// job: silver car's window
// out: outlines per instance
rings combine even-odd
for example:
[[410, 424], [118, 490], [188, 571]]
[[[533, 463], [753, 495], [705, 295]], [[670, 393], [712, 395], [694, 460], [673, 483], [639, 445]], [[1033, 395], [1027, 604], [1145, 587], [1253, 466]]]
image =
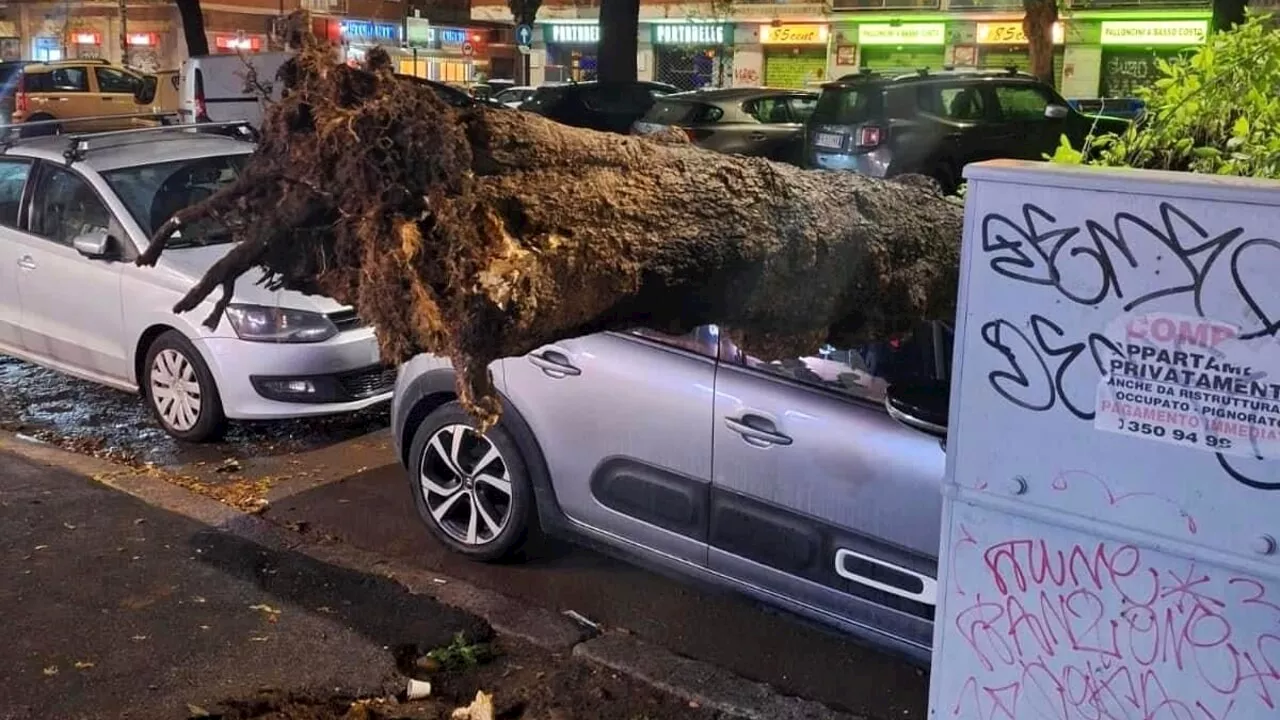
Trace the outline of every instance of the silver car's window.
[[13, 159], [2, 159], [0, 163], [0, 224], [12, 227], [17, 227], [19, 214], [24, 189], [31, 172], [31, 163], [26, 161]]
[[766, 361], [743, 352], [726, 340], [722, 342], [721, 360], [776, 375], [877, 404], [882, 404], [888, 387], [894, 383], [933, 380], [946, 380], [950, 368], [953, 331], [949, 325], [941, 323], [922, 323], [915, 331], [887, 341], [867, 343], [847, 348], [824, 345], [801, 357]]
[[632, 330], [632, 334], [672, 347], [699, 354], [713, 359], [717, 357], [719, 338], [719, 329], [713, 325], [697, 327], [692, 331], [683, 335], [674, 335], [643, 328]]
[[110, 228], [111, 214], [94, 189], [84, 178], [67, 169], [49, 166], [35, 195], [31, 227], [33, 233], [64, 245], [71, 245], [75, 238], [93, 230], [106, 230]]
[[[152, 234], [178, 211], [202, 201], [238, 178], [249, 156], [245, 154], [188, 159], [119, 169], [104, 173], [103, 177], [123, 202], [130, 214], [148, 236]], [[175, 246], [231, 242], [229, 230], [211, 221], [202, 221], [183, 227]]]

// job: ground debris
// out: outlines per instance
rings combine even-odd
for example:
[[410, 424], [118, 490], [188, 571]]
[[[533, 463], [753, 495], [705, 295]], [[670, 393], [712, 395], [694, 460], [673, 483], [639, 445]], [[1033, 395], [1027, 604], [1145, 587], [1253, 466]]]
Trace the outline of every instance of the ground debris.
[[475, 698], [470, 705], [455, 709], [451, 715], [451, 720], [494, 720], [494, 707], [492, 695], [481, 691], [477, 691]]
[[641, 326], [676, 335], [712, 323], [725, 327], [740, 348], [763, 360], [807, 354], [826, 341], [841, 344], [911, 332], [923, 318], [953, 318], [963, 210], [924, 182], [873, 179], [853, 173], [803, 170], [765, 160], [714, 153], [691, 146], [571, 128], [529, 113], [475, 106], [454, 109], [425, 84], [394, 74], [391, 56], [375, 47], [361, 68], [335, 62], [332, 46], [312, 34], [309, 15], [299, 10], [283, 24], [297, 53], [281, 70], [282, 98], [265, 109], [260, 141], [240, 178], [204, 202], [181, 211], [159, 229], [138, 264], [153, 264], [176, 231], [187, 237], [211, 219], [228, 227], [237, 241], [173, 309], [185, 313], [220, 291], [206, 324], [216, 327], [240, 277], [258, 267], [265, 286], [323, 294], [355, 307], [363, 320], [376, 328], [383, 361], [396, 364], [421, 351], [449, 357], [457, 371], [459, 399], [484, 428], [498, 418], [500, 403], [487, 368], [498, 358], [519, 356], [560, 339]]

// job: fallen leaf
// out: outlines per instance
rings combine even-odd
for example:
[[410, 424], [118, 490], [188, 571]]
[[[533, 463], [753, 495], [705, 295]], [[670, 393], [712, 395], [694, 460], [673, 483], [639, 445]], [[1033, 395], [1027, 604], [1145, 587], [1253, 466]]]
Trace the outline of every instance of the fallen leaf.
[[57, 666], [48, 666], [43, 669], [43, 674], [46, 676], [54, 676], [58, 674], [59, 670]]
[[87, 669], [95, 667], [95, 663], [91, 661], [78, 661], [73, 664], [76, 669]]
[[265, 636], [252, 636], [248, 639], [253, 642], [266, 642], [270, 639]]
[[41, 550], [46, 549], [50, 546], [46, 545], [42, 544], [43, 545], [38, 545], [33, 548], [37, 551]]
[[64, 522], [63, 524], [66, 529], [70, 530], [74, 530], [78, 527], [75, 525], [70, 523]]
[[200, 706], [188, 703], [187, 708], [190, 718], [206, 718], [211, 717], [209, 712]]
[[204, 630], [209, 630], [211, 626], [205, 625], [198, 625], [199, 629]]
[[198, 604], [203, 604], [207, 602], [205, 598], [201, 596], [194, 596], [191, 601]]
[[147, 521], [143, 518], [138, 518], [134, 520], [134, 524], [136, 525], [140, 525], [145, 523]]
[[270, 616], [278, 616], [281, 611], [265, 604], [256, 604], [249, 606], [249, 609], [265, 613]]
[[452, 720], [494, 720], [494, 709], [492, 695], [478, 690], [472, 703], [468, 706], [455, 709], [450, 716]]
[[131, 640], [136, 641], [144, 641], [148, 639], [148, 636], [144, 635], [135, 635], [131, 637]]
[[242, 467], [241, 463], [236, 459], [232, 458], [228, 458], [215, 468], [215, 472], [222, 473], [229, 473], [241, 471]]

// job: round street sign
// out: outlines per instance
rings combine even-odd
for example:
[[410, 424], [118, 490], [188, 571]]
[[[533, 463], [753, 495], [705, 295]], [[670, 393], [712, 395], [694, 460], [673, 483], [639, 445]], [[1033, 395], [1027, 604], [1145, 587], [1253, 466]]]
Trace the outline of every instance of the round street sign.
[[474, 47], [471, 42], [464, 42], [461, 47], [461, 51], [463, 55], [469, 57], [474, 55]]
[[532, 47], [533, 41], [533, 27], [527, 24], [520, 24], [515, 29], [515, 33], [518, 47], [523, 50]]

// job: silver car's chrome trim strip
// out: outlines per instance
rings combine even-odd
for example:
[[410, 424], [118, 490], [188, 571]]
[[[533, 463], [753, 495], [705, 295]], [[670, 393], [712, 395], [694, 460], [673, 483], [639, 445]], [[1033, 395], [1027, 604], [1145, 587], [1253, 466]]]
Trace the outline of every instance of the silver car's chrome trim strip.
[[937, 436], [946, 437], [948, 432], [947, 427], [928, 422], [907, 414], [893, 407], [886, 396], [883, 405], [891, 418], [909, 427]]
[[[935, 579], [895, 564], [886, 562], [879, 559], [840, 547], [835, 553], [835, 571], [844, 579], [904, 598], [932, 606], [937, 605], [937, 583]], [[922, 584], [922, 589], [918, 592], [913, 592], [854, 573], [845, 568], [845, 559], [850, 557], [855, 558], [918, 579]]]

